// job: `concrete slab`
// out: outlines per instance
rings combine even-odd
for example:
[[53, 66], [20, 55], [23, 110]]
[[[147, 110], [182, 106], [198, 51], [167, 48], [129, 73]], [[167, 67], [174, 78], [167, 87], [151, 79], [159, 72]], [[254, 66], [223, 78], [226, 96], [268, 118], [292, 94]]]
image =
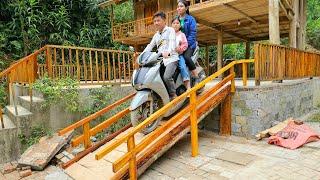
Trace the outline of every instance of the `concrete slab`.
[[232, 151], [225, 151], [217, 156], [216, 159], [220, 159], [221, 160], [230, 162], [241, 165], [247, 165], [251, 162], [255, 160], [257, 157], [257, 156], [245, 153], [243, 153]]
[[0, 126], [0, 130], [5, 129], [11, 129], [16, 128], [16, 126], [13, 122], [7, 115], [3, 115], [4, 128], [2, 128], [1, 124]]
[[70, 139], [72, 135], [72, 131], [71, 133], [68, 133], [63, 136], [59, 136], [56, 134], [51, 137], [47, 137], [43, 140], [36, 144], [30, 147], [22, 154], [20, 159], [18, 161], [19, 166], [30, 166], [35, 170], [43, 170], [45, 167], [49, 162], [57, 153], [63, 146], [67, 144], [67, 143]]

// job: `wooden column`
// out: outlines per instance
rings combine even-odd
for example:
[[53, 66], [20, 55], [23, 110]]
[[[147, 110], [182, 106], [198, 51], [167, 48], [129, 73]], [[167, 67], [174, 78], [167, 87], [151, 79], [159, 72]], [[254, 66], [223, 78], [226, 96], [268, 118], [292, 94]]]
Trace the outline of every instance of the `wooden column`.
[[221, 104], [220, 124], [220, 135], [228, 136], [231, 135], [231, 93], [229, 93], [225, 99]]
[[297, 45], [299, 49], [305, 50], [306, 40], [306, 16], [307, 0], [299, 0], [299, 5], [300, 3], [299, 10], [299, 22], [298, 37], [298, 43]]
[[206, 68], [207, 66], [206, 70], [206, 74], [209, 75], [210, 73], [210, 69], [209, 54], [209, 48], [207, 44], [205, 49], [206, 53], [205, 51], [206, 55], [205, 53], [206, 57]]
[[290, 22], [290, 28], [289, 37], [289, 41], [290, 47], [295, 48], [297, 48], [297, 29], [299, 13], [299, 0], [292, 0], [294, 14], [293, 18]]
[[280, 34], [279, 17], [279, 0], [269, 0], [269, 37], [270, 43], [275, 44], [280, 44]]
[[245, 58], [246, 59], [250, 59], [250, 41], [246, 42], [245, 47], [246, 45]]
[[218, 32], [218, 36], [217, 40], [218, 38], [217, 45], [217, 71], [218, 71], [222, 68], [223, 64], [223, 34], [222, 30]]

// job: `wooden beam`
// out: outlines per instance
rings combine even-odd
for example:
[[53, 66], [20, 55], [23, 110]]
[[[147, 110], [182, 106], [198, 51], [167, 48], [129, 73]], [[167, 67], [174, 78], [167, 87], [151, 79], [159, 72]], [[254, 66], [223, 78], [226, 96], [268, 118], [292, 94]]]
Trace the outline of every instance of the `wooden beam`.
[[279, 2], [279, 4], [280, 6], [283, 11], [288, 19], [289, 20], [291, 21], [293, 18], [291, 14], [287, 9], [284, 4], [283, 4], [281, 0]]
[[288, 1], [288, 0], [280, 0], [280, 1], [286, 8], [287, 9], [292, 13], [293, 16], [295, 13], [293, 6], [294, 6], [294, 4], [293, 2], [291, 6], [289, 2]]
[[270, 43], [275, 44], [280, 44], [280, 34], [279, 17], [279, 0], [269, 0], [269, 37]]
[[233, 6], [226, 3], [223, 4], [223, 5], [228, 8], [231, 9], [232, 9], [246, 17], [247, 19], [254, 23], [258, 23], [258, 22], [247, 14], [240, 10], [234, 7]]
[[[197, 19], [197, 21], [198, 23], [208, 27], [216, 31], [222, 31], [220, 30], [225, 28], [224, 27], [210, 22], [202, 19]], [[248, 41], [248, 38], [242, 36], [238, 34], [231, 31], [224, 31], [224, 33], [232, 36], [242, 40], [244, 41]]]

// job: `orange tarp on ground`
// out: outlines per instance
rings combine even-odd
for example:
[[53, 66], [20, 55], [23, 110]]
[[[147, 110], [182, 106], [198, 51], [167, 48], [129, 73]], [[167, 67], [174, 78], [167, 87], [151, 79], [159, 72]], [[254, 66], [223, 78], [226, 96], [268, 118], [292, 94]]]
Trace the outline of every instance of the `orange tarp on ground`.
[[300, 124], [302, 125], [297, 124], [293, 121], [290, 121], [286, 127], [274, 135], [270, 137], [269, 136], [268, 142], [269, 144], [273, 144], [287, 148], [291, 149], [295, 149], [309, 142], [316, 141], [320, 140], [320, 135], [313, 130], [307, 125], [305, 124]]

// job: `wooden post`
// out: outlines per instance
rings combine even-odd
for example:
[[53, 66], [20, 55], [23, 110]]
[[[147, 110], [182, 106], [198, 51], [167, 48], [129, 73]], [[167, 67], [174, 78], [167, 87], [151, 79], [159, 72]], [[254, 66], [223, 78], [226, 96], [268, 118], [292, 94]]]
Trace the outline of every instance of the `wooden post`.
[[221, 106], [220, 123], [220, 135], [228, 136], [231, 135], [231, 94], [228, 94], [224, 101], [222, 101]]
[[234, 76], [231, 81], [231, 93], [235, 93], [236, 90], [235, 85], [235, 72], [234, 67], [233, 65], [230, 69], [230, 74], [233, 75], [234, 75]]
[[209, 48], [207, 44], [205, 49], [206, 53], [206, 67], [207, 67], [206, 71], [207, 77], [210, 73], [210, 69], [209, 54]]
[[[218, 71], [222, 68], [223, 64], [223, 34], [222, 30], [218, 32], [218, 36], [217, 49], [217, 71]], [[218, 76], [221, 77], [223, 76]]]
[[303, 50], [305, 50], [305, 46], [306, 26], [306, 5], [307, 1], [305, 0], [299, 0], [299, 14], [298, 12], [299, 23], [297, 35], [297, 48]]
[[191, 111], [190, 115], [191, 127], [191, 139], [192, 153], [192, 157], [194, 157], [198, 155], [198, 125], [197, 127], [198, 121], [197, 117], [196, 100], [196, 91], [193, 91], [190, 95], [190, 99]]
[[248, 63], [243, 63], [242, 66], [242, 72], [243, 82], [243, 86], [247, 86], [247, 74], [248, 72], [247, 71]]
[[[136, 180], [137, 178], [137, 170], [136, 157], [135, 153], [131, 153], [131, 157], [129, 163], [129, 170], [130, 180]], [[127, 143], [128, 152], [132, 152], [134, 150], [135, 146], [134, 136], [130, 136]]]
[[254, 47], [255, 62], [254, 62], [255, 78], [255, 84], [256, 86], [260, 86], [260, 76], [259, 72], [260, 56], [259, 58], [260, 54], [260, 46], [259, 44], [255, 44]]
[[269, 37], [270, 43], [275, 44], [280, 44], [280, 34], [279, 17], [279, 0], [269, 0]]
[[47, 47], [46, 54], [46, 62], [48, 74], [48, 76], [52, 78], [53, 77], [52, 74], [52, 62], [51, 51], [50, 47]]
[[245, 54], [245, 59], [250, 59], [250, 41], [247, 41], [245, 45], [246, 49]]
[[90, 126], [89, 121], [87, 124], [86, 122], [83, 126], [84, 142], [85, 149], [89, 148], [90, 146], [91, 148], [90, 133]]
[[299, 10], [299, 0], [292, 0], [294, 14], [293, 18], [290, 22], [290, 28], [289, 37], [289, 41], [290, 47], [295, 48], [297, 48], [297, 28], [299, 13], [298, 8]]

